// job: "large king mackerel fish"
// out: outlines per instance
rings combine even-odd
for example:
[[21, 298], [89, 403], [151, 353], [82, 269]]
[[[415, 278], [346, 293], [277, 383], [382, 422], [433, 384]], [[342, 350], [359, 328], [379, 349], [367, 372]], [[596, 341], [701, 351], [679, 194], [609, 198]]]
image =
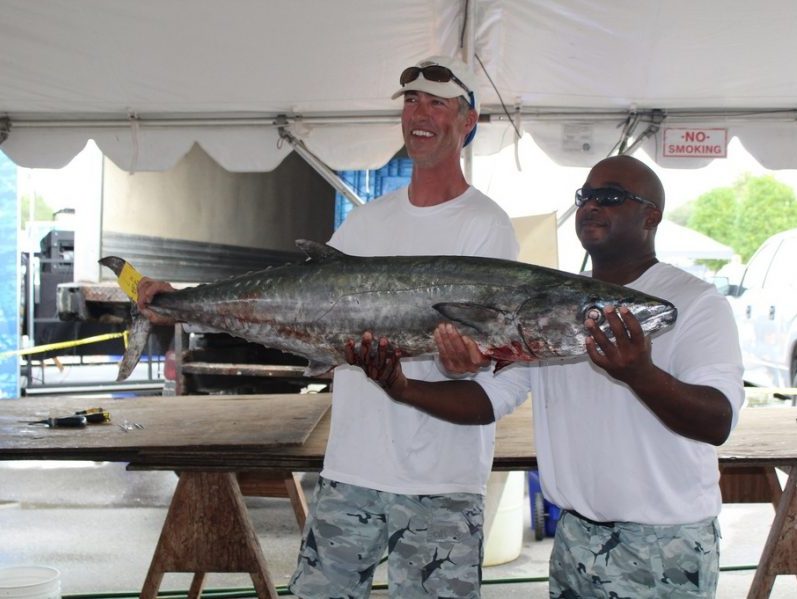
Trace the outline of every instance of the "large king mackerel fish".
[[[415, 256], [359, 257], [347, 255], [327, 245], [299, 239], [297, 246], [309, 257], [305, 262], [280, 266], [155, 296], [151, 304], [152, 311], [179, 321], [204, 326], [254, 342], [305, 357], [309, 362], [305, 375], [315, 377], [345, 362], [343, 349], [347, 340], [358, 341], [364, 331], [371, 331], [376, 338], [384, 336], [407, 357], [436, 351], [432, 333], [440, 321], [454, 322], [461, 332], [472, 337], [485, 355], [496, 360], [496, 370], [512, 362], [553, 361], [586, 356], [584, 319], [593, 318], [611, 338], [612, 334], [601, 309], [606, 305], [625, 306], [635, 315], [648, 335], [674, 323], [677, 309], [667, 301], [624, 287], [548, 268], [506, 260], [456, 256]], [[119, 381], [128, 377], [142, 354], [151, 324], [134, 310], [133, 325], [119, 371]], [[119, 275], [126, 261], [112, 256], [99, 260]]]

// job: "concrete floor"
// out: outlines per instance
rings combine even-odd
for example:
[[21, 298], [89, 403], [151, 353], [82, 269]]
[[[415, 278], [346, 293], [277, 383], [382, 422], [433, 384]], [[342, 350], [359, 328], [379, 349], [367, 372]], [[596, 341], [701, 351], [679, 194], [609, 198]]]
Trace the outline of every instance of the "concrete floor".
[[[79, 462], [0, 462], [0, 566], [19, 565], [45, 565], [61, 571], [62, 596], [91, 594], [100, 597], [113, 593], [127, 592], [136, 597], [142, 586], [177, 479], [172, 472], [127, 472], [123, 464]], [[246, 498], [247, 504], [275, 585], [282, 586], [289, 582], [301, 536], [286, 499]], [[486, 599], [521, 597], [534, 599], [548, 597], [546, 582], [515, 582], [519, 579], [545, 576], [552, 540], [535, 541], [529, 525], [529, 509], [524, 509], [524, 536], [520, 557], [506, 564], [485, 568], [485, 581], [482, 596]], [[757, 564], [774, 511], [771, 506], [764, 504], [747, 505], [727, 504], [720, 517], [723, 532], [721, 566], [749, 566]], [[736, 572], [726, 571], [721, 574], [718, 597], [728, 599], [744, 598], [754, 572], [749, 569]], [[209, 574], [205, 589], [251, 588], [252, 584], [247, 574]], [[797, 597], [797, 583], [792, 576], [778, 577], [771, 597], [776, 599]], [[185, 590], [190, 584], [189, 574], [166, 574], [161, 590]], [[303, 484], [309, 500], [315, 475], [306, 475]], [[387, 597], [387, 591], [375, 590], [372, 597]], [[385, 581], [385, 574], [378, 570], [376, 580]]]

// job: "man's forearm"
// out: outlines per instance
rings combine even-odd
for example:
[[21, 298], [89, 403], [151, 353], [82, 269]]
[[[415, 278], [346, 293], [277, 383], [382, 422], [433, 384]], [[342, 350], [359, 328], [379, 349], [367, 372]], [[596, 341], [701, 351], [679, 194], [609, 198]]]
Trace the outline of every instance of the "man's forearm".
[[638, 397], [673, 431], [688, 438], [718, 446], [724, 443], [730, 433], [732, 418], [732, 407], [725, 395], [713, 387], [684, 383], [660, 369], [656, 369], [656, 374], [643, 382], [631, 386]]
[[482, 387], [474, 381], [464, 380], [429, 382], [410, 379], [406, 379], [406, 385], [399, 384], [385, 390], [394, 400], [416, 408], [438, 418], [457, 424], [478, 425], [489, 424], [495, 421], [492, 404]]

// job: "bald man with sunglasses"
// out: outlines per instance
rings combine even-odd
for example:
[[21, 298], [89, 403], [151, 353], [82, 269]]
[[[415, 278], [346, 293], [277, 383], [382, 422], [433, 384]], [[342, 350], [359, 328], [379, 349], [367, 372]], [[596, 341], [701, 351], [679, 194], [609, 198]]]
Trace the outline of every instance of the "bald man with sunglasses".
[[[353, 365], [337, 367], [334, 374], [331, 429], [324, 462], [305, 530], [290, 590], [302, 599], [368, 598], [375, 570], [386, 552], [390, 598], [403, 599], [430, 597], [479, 598], [483, 552], [483, 501], [493, 456], [495, 420], [512, 411], [528, 395], [524, 385], [496, 383], [491, 373], [483, 372], [464, 380], [451, 380], [431, 356], [404, 360], [403, 373], [421, 387], [440, 382], [444, 388], [431, 394], [399, 392], [394, 379], [371, 380], [363, 364], [352, 358]], [[392, 96], [403, 100], [401, 120], [406, 150], [414, 164], [410, 185], [353, 210], [328, 243], [346, 253], [361, 256], [394, 255], [461, 255], [516, 259], [518, 246], [509, 217], [493, 201], [467, 183], [460, 165], [461, 150], [474, 136], [479, 110], [475, 79], [469, 68], [456, 58], [434, 56], [402, 71], [399, 90]], [[371, 339], [366, 334], [360, 347], [367, 349]]]
[[[719, 571], [719, 528], [716, 520], [722, 504], [716, 448], [726, 440], [736, 422], [744, 399], [741, 356], [735, 323], [728, 301], [710, 284], [657, 259], [654, 239], [664, 208], [664, 189], [657, 175], [638, 159], [621, 155], [598, 162], [576, 194], [576, 233], [593, 261], [590, 277], [627, 286], [671, 301], [679, 311], [675, 326], [652, 339], [644, 335], [638, 322], [626, 309], [605, 308], [603, 316], [610, 324], [614, 338], [608, 338], [591, 319], [585, 323], [592, 336], [587, 341], [588, 360], [574, 363], [528, 366], [533, 403], [536, 451], [544, 497], [564, 510], [557, 527], [550, 563], [549, 591], [551, 597], [631, 597], [639, 599], [666, 597], [715, 597]], [[441, 349], [441, 362], [451, 371], [478, 370], [483, 361], [473, 341], [450, 330]]]

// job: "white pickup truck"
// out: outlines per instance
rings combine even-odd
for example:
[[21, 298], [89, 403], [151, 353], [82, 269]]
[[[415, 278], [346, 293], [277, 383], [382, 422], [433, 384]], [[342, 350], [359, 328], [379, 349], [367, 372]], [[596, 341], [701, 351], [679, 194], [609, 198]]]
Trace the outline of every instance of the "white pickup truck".
[[[774, 235], [765, 241], [749, 261], [739, 285], [730, 287], [728, 296], [735, 313], [745, 368], [744, 381], [750, 385], [779, 388], [797, 388], [797, 228]], [[789, 393], [779, 393], [781, 397], [795, 397]]]

